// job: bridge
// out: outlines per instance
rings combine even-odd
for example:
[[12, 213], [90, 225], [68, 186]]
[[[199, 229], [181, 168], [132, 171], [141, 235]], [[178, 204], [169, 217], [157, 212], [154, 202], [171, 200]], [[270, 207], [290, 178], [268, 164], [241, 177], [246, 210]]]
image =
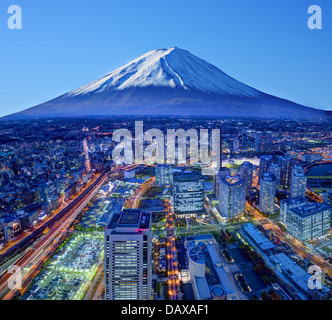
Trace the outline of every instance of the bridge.
[[310, 163], [307, 163], [301, 166], [304, 168], [306, 174], [309, 170], [309, 169], [318, 165], [327, 164], [332, 164], [332, 160], [325, 160], [327, 161], [322, 161]]

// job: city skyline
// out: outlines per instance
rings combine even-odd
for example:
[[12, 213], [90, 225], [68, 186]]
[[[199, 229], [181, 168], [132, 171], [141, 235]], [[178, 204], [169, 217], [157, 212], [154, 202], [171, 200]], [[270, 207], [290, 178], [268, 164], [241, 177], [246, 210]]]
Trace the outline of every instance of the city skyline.
[[[332, 63], [332, 3], [322, 0], [314, 5], [311, 0], [225, 0], [197, 1], [113, 0], [23, 1], [3, 0], [0, 5], [0, 35], [4, 48], [0, 55], [0, 300], [27, 301], [82, 301], [101, 300], [112, 315], [156, 317], [187, 315], [206, 317], [235, 301], [240, 306], [242, 301], [303, 301], [303, 311], [314, 300], [332, 300]], [[248, 303], [256, 309], [258, 303]]]

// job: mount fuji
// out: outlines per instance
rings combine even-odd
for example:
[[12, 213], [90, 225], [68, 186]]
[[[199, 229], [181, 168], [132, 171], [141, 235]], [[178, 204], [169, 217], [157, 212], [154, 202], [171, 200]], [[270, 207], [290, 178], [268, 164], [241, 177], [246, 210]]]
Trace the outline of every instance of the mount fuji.
[[123, 115], [158, 115], [240, 117], [326, 119], [329, 113], [324, 111], [307, 107], [266, 94], [240, 82], [229, 76], [218, 68], [182, 49], [173, 47], [168, 49], [153, 50], [97, 80], [42, 104], [2, 118], [2, 120], [14, 120], [36, 118], [77, 117]]

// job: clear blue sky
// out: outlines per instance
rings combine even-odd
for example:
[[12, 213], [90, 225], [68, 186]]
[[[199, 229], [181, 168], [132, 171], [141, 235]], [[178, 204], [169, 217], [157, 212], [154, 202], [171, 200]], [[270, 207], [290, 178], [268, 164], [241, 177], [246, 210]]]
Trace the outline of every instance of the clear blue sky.
[[[236, 79], [265, 92], [309, 106], [332, 110], [332, 0], [135, 0], [0, 0], [0, 116], [19, 111], [54, 98], [79, 86], [92, 81], [152, 49], [176, 46], [187, 50], [213, 64]], [[8, 7], [14, 4], [20, 5], [23, 12], [23, 30], [13, 30], [7, 29]], [[323, 29], [314, 31], [307, 28], [308, 7], [315, 4], [321, 6], [323, 13]]]

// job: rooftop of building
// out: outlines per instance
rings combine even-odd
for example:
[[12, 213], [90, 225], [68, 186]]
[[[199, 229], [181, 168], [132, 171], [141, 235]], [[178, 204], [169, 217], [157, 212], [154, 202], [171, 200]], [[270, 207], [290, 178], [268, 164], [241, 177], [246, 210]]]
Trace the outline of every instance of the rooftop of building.
[[226, 176], [228, 177], [223, 177], [220, 179], [222, 183], [223, 183], [229, 186], [236, 186], [241, 184], [244, 183], [244, 179], [243, 179], [238, 176]]
[[272, 182], [276, 181], [276, 177], [273, 173], [269, 172], [266, 172], [262, 174], [261, 179], [263, 181]]
[[173, 177], [174, 181], [197, 181], [203, 179], [202, 175], [201, 174], [190, 171], [184, 171], [182, 172], [176, 173], [175, 172]]
[[[215, 242], [213, 235], [209, 234], [208, 235], [204, 235], [190, 236], [186, 237], [187, 247], [188, 251], [192, 250], [192, 248], [199, 248], [196, 250], [201, 252], [202, 258], [205, 264], [207, 264], [208, 268], [209, 269], [213, 268], [215, 272], [216, 278], [216, 282], [220, 285], [227, 295], [235, 295], [236, 292], [228, 275], [224, 268], [219, 256], [214, 246], [213, 242]], [[206, 291], [205, 284], [202, 283], [201, 285], [202, 287], [198, 290]], [[209, 293], [215, 285], [215, 284], [209, 286]], [[206, 282], [206, 277], [200, 279], [205, 279], [205, 281], [202, 280], [201, 282]]]
[[199, 246], [195, 246], [191, 248], [189, 252], [190, 259], [197, 263], [201, 264], [205, 264], [205, 261], [204, 256], [200, 247]]
[[320, 203], [308, 203], [308, 204], [301, 206], [295, 207], [289, 210], [296, 214], [302, 217], [306, 217], [312, 215], [331, 209], [330, 207], [324, 204]]
[[243, 225], [242, 230], [253, 239], [256, 244], [263, 250], [268, 250], [274, 248], [275, 246], [268, 238], [251, 223], [248, 223]]
[[[284, 253], [280, 253], [270, 257], [271, 259], [281, 270], [299, 286], [305, 291], [308, 292], [309, 290], [308, 283], [308, 279], [312, 276], [308, 273], [301, 267], [291, 259]], [[323, 286], [323, 290], [329, 292], [327, 291], [331, 291], [328, 288]]]
[[210, 289], [207, 282], [206, 278], [199, 277], [195, 276], [194, 279], [197, 289], [198, 299], [201, 300], [206, 300], [211, 299], [211, 296]]
[[108, 226], [109, 229], [122, 228], [126, 228], [131, 227], [135, 228], [148, 229], [150, 225], [151, 215], [151, 214], [152, 213], [143, 211], [140, 209], [125, 209], [121, 212], [122, 213], [114, 214]]
[[302, 197], [297, 197], [291, 198], [290, 196], [289, 198], [283, 199], [281, 200], [281, 204], [285, 203], [289, 205], [293, 205], [305, 203], [306, 201], [306, 199]]

